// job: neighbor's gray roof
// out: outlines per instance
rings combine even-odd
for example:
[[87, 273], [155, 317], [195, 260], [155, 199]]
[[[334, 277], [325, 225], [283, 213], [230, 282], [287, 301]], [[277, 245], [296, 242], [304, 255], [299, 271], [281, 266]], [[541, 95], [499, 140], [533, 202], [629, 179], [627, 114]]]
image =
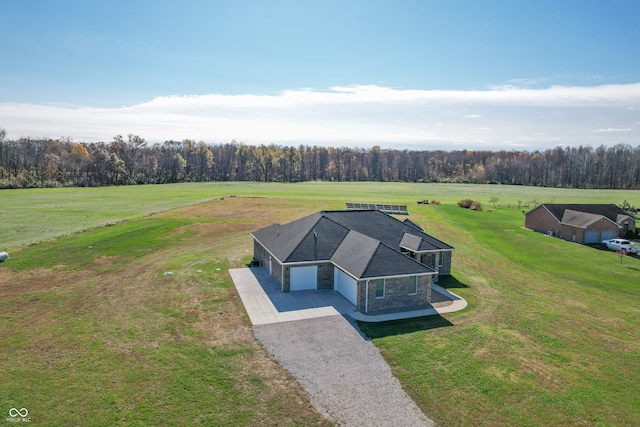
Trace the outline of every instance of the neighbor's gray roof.
[[283, 225], [275, 224], [252, 233], [255, 239], [283, 263], [329, 260], [356, 278], [363, 278], [409, 274], [432, 273], [432, 269], [402, 254], [400, 248], [405, 247], [415, 252], [437, 250], [454, 250], [450, 246], [416, 228], [379, 211], [323, 211]]
[[565, 214], [565, 210], [569, 210], [603, 216], [614, 222], [618, 222], [618, 215], [623, 215], [628, 216], [629, 214], [619, 207], [614, 204], [542, 204], [559, 222], [564, 222], [563, 218]]
[[589, 213], [566, 209], [561, 220], [561, 224], [562, 223], [574, 226], [580, 228], [585, 228], [603, 218], [603, 215]]

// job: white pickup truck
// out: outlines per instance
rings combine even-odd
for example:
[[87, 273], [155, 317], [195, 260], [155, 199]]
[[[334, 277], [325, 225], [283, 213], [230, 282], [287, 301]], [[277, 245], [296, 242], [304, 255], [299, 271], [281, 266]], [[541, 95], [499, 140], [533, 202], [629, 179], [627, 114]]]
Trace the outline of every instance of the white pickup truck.
[[606, 240], [602, 241], [602, 245], [606, 247], [607, 249], [612, 250], [618, 252], [622, 251], [628, 254], [640, 254], [640, 247], [635, 245], [629, 241], [624, 239], [612, 239], [610, 240]]

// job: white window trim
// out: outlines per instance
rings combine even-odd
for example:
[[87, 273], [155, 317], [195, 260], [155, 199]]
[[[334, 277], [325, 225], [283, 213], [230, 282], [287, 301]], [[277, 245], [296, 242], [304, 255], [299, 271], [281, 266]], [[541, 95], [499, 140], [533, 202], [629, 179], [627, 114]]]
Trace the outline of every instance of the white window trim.
[[[375, 297], [377, 299], [382, 299], [385, 297], [386, 291], [386, 279], [382, 278], [383, 279], [378, 279], [376, 280]], [[378, 286], [378, 280], [382, 280], [383, 285], [382, 288], [382, 296], [378, 296], [377, 294]]]
[[413, 286], [412, 285], [411, 281], [412, 279], [415, 280], [415, 292], [408, 292], [409, 297], [410, 296], [414, 296], [417, 295], [418, 285], [418, 276], [409, 276], [409, 287]]

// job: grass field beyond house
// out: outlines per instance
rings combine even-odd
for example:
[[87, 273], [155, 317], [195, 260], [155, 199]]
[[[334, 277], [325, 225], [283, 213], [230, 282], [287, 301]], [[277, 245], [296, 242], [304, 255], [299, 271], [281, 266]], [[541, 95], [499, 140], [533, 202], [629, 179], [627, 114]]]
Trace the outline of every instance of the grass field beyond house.
[[625, 190], [583, 190], [494, 185], [350, 182], [331, 183], [323, 182], [310, 182], [291, 184], [243, 182], [221, 182], [89, 188], [72, 188], [9, 190], [0, 190], [0, 251], [9, 250], [42, 240], [122, 221], [222, 197], [237, 196], [255, 196], [279, 198], [297, 201], [301, 206], [318, 201], [324, 201], [323, 207], [344, 208], [346, 202], [375, 203], [403, 203], [413, 204], [419, 200], [434, 200], [454, 204], [465, 197], [477, 200], [490, 208], [489, 199], [497, 196], [499, 204], [509, 204], [517, 206], [519, 202], [525, 204], [533, 201], [551, 203], [621, 203], [625, 200], [640, 207], [640, 192]]
[[[342, 209], [346, 201], [409, 204], [410, 218], [455, 248], [452, 278], [440, 281], [470, 302], [466, 310], [438, 317], [360, 326], [380, 349], [407, 392], [439, 426], [617, 426], [640, 425], [640, 405], [637, 395], [640, 367], [640, 259], [617, 254], [570, 243], [523, 229], [524, 217], [518, 208], [494, 207], [488, 201], [494, 195], [505, 205], [531, 200], [561, 203], [640, 203], [640, 192], [542, 189], [525, 187], [376, 183], [332, 183], [277, 184], [227, 183], [85, 189], [15, 190], [0, 192], [0, 208], [5, 221], [0, 226], [0, 249], [11, 248], [11, 258], [0, 266], [0, 411], [26, 407], [34, 425], [326, 425], [298, 384], [255, 343], [247, 317], [226, 270], [243, 265], [252, 256], [250, 232], [275, 222], [284, 223], [322, 209]], [[454, 203], [465, 197], [481, 201], [486, 208], [481, 213], [458, 208]], [[414, 204], [422, 199], [441, 200], [442, 206]], [[68, 233], [107, 224], [114, 224], [74, 234]]]
[[435, 222], [438, 233], [455, 246], [453, 277], [442, 283], [456, 286], [452, 290], [468, 300], [470, 305], [465, 311], [438, 318], [428, 318], [376, 325], [361, 324], [362, 329], [373, 338], [409, 393], [442, 426], [494, 425], [543, 426], [591, 425], [604, 426], [640, 426], [640, 402], [636, 394], [640, 378], [640, 258], [626, 257], [621, 264], [618, 254], [566, 242], [523, 229], [523, 216], [515, 209], [495, 209], [490, 212], [475, 212], [451, 206], [425, 208], [423, 215]]

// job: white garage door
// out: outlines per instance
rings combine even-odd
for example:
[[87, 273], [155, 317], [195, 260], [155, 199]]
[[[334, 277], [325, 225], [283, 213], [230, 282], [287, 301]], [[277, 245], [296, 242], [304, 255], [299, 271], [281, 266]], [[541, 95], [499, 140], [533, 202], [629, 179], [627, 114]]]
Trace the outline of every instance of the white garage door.
[[349, 301], [353, 304], [357, 306], [357, 281], [349, 276], [338, 268], [334, 268], [334, 290], [341, 294]]
[[317, 289], [317, 266], [305, 266], [303, 267], [292, 267], [290, 270], [290, 291], [295, 291]]
[[618, 236], [617, 235], [616, 231], [602, 231], [601, 236], [601, 240], [609, 240], [614, 239]]
[[597, 231], [586, 231], [585, 234], [584, 239], [584, 243], [599, 243], [598, 234], [600, 233]]

